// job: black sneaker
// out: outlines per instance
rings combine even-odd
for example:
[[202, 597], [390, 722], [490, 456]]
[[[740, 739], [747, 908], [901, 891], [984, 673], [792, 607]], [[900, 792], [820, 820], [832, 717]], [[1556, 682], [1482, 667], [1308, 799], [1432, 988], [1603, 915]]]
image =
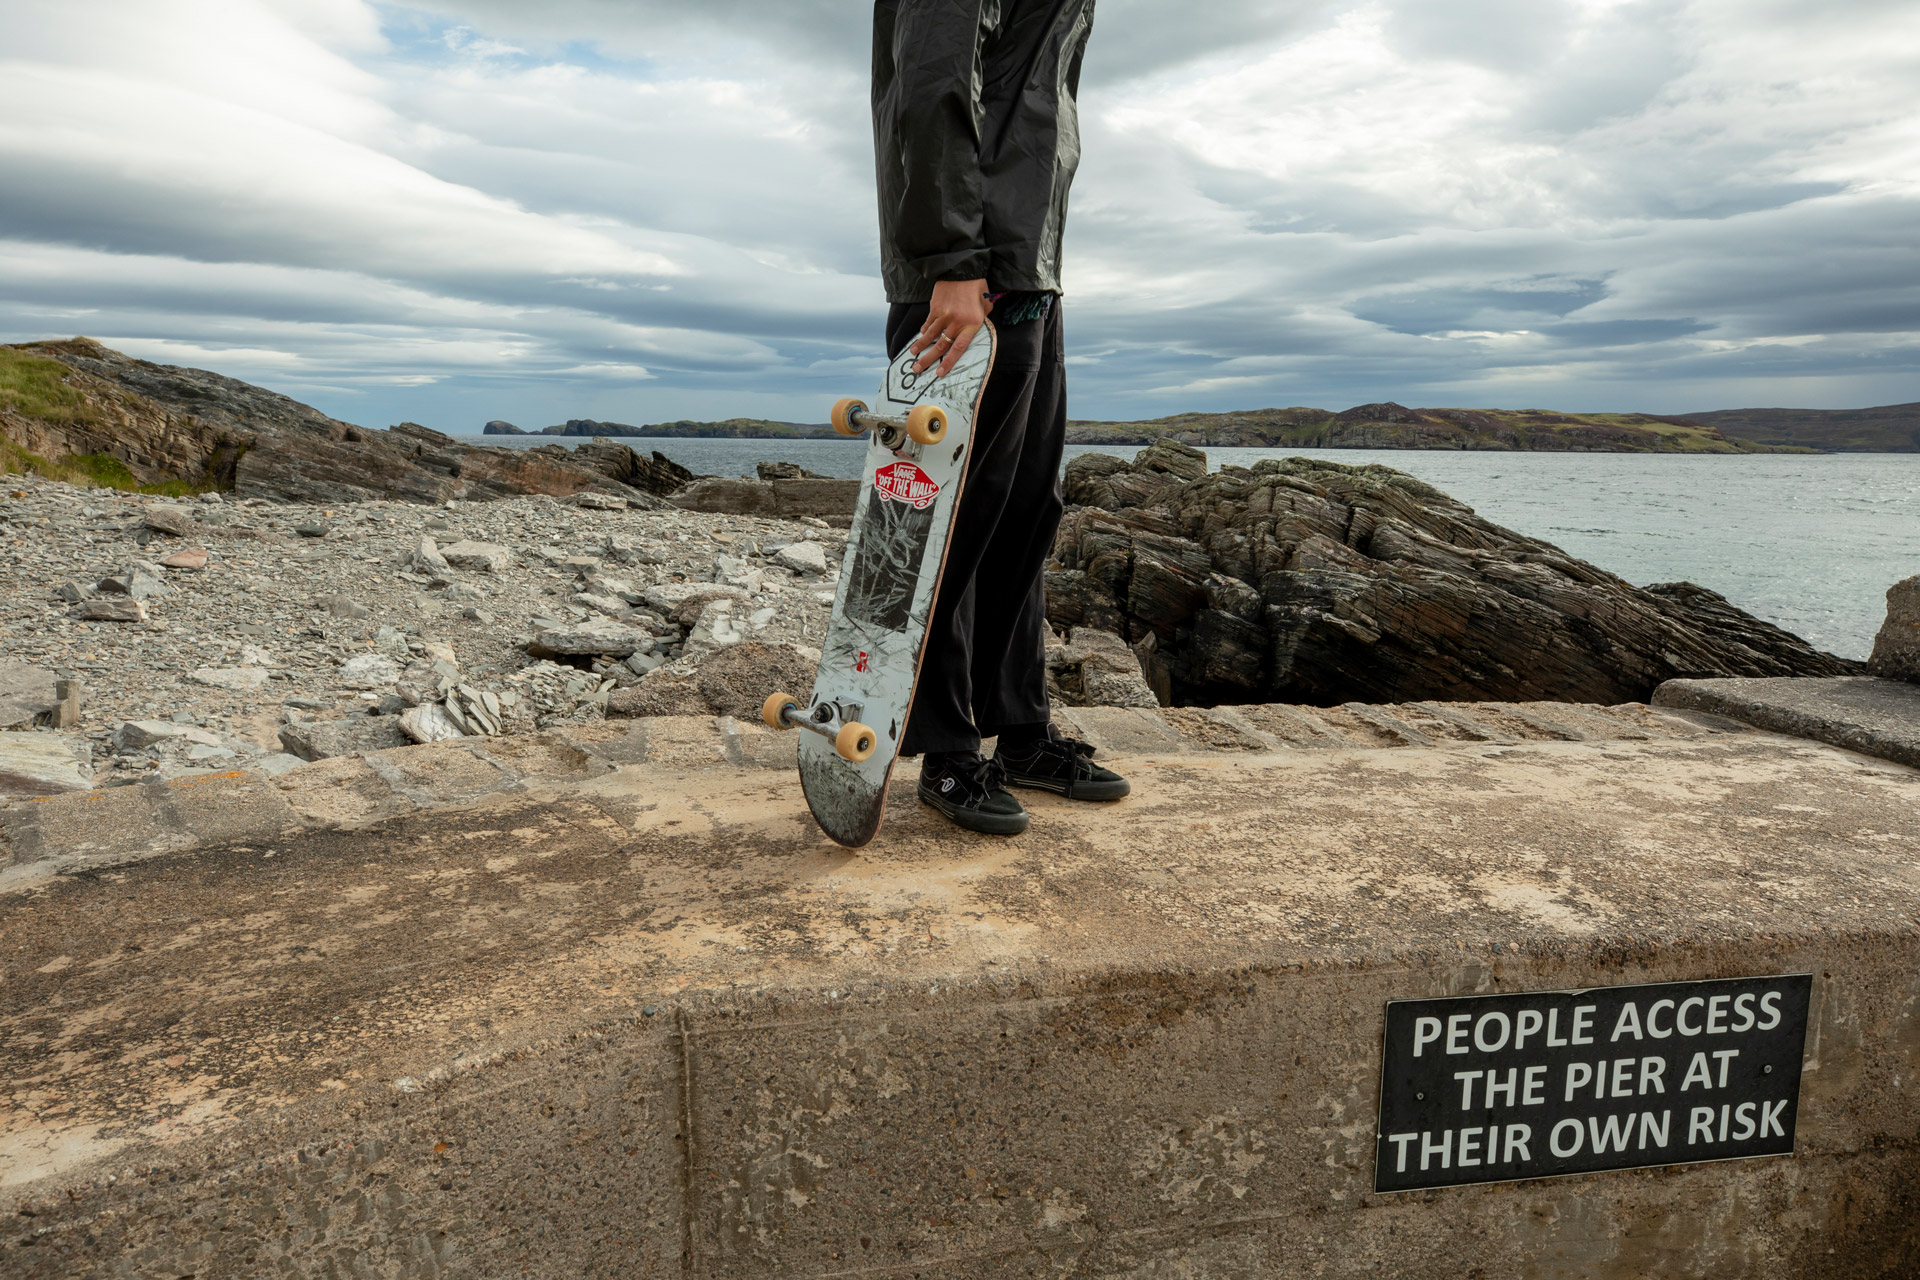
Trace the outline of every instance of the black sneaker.
[[984, 760], [976, 753], [938, 755], [930, 753], [924, 759], [918, 789], [919, 798], [963, 828], [986, 834], [1013, 835], [1027, 831], [1030, 819], [1020, 802], [1005, 789], [1006, 774], [997, 760]]
[[1126, 797], [1130, 792], [1129, 782], [1118, 774], [1091, 762], [1096, 749], [1085, 742], [1061, 736], [1056, 727], [1049, 725], [1048, 736], [1017, 747], [999, 746], [991, 763], [1002, 766], [1008, 785], [1052, 791], [1072, 800], [1109, 801]]

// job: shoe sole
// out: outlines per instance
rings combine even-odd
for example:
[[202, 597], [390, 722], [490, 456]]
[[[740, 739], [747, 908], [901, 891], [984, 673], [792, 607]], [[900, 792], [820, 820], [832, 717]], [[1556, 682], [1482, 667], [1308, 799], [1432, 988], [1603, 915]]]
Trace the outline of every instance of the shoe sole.
[[1108, 782], [1093, 782], [1067, 783], [1056, 779], [1016, 774], [1008, 771], [1007, 786], [1047, 791], [1075, 801], [1112, 801], [1127, 797], [1130, 793], [1130, 784], [1124, 779]]
[[995, 835], [1016, 835], [1026, 832], [1030, 823], [1030, 816], [1024, 812], [1014, 815], [991, 815], [947, 802], [937, 795], [918, 789], [917, 794], [921, 802], [933, 808], [958, 826], [977, 833]]

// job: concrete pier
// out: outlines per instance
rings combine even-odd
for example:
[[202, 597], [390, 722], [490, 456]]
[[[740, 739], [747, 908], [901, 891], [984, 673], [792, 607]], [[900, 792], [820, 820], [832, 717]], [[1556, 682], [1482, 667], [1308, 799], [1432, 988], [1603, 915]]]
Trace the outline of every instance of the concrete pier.
[[[176, 804], [178, 838], [148, 849], [66, 800], [4, 816], [15, 864], [0, 884], [0, 1055], [8, 1090], [0, 1132], [0, 1273], [10, 1277], [1153, 1277], [1876, 1277], [1914, 1274], [1920, 1248], [1920, 771], [1698, 715], [1637, 708], [1510, 709], [1494, 719], [1433, 707], [1088, 716], [1137, 785], [1134, 799], [1100, 808], [1038, 797], [1029, 834], [1003, 842], [956, 833], [898, 786], [882, 841], [858, 856], [825, 843], [807, 819], [779, 739], [736, 725], [666, 725], [562, 748], [498, 786], [430, 752], [338, 770], [337, 796], [247, 783], [249, 814], [223, 827]], [[1796, 1154], [1786, 1157], [1393, 1195], [1371, 1192], [1383, 1003], [1392, 998], [1789, 972], [1815, 975]]]

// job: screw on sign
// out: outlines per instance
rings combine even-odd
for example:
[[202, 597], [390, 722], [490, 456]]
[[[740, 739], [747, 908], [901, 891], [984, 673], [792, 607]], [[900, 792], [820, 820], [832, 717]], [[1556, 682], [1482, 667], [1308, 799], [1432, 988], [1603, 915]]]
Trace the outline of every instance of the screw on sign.
[[917, 510], [923, 510], [932, 504], [938, 496], [941, 488], [926, 472], [910, 461], [900, 461], [875, 471], [875, 490], [883, 499], [905, 503]]

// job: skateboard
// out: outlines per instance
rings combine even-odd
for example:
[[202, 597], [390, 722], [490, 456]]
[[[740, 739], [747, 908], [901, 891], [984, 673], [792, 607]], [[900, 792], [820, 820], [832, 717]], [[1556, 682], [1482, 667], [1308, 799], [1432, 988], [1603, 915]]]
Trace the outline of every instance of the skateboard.
[[835, 430], [844, 435], [868, 435], [860, 492], [813, 692], [804, 704], [786, 692], [775, 692], [764, 702], [763, 719], [772, 728], [799, 730], [799, 774], [808, 806], [825, 834], [843, 846], [861, 848], [879, 833], [890, 778], [917, 682], [928, 622], [935, 605], [951, 527], [964, 487], [976, 413], [994, 360], [998, 337], [989, 322], [945, 378], [913, 371], [918, 358], [907, 351], [891, 363], [874, 408], [852, 398], [838, 402], [831, 413]]

